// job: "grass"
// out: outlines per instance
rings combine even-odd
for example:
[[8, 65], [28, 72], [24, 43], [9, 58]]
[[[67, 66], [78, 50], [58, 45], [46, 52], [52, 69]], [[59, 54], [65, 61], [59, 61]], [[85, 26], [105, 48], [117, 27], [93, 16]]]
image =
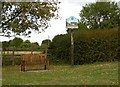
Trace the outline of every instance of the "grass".
[[72, 67], [69, 65], [51, 65], [49, 70], [45, 71], [35, 72], [21, 72], [19, 66], [9, 67], [3, 67], [3, 77], [2, 84], [5, 85], [118, 85], [118, 62], [108, 62], [104, 63], [98, 63], [92, 64], [80, 65], [76, 65]]

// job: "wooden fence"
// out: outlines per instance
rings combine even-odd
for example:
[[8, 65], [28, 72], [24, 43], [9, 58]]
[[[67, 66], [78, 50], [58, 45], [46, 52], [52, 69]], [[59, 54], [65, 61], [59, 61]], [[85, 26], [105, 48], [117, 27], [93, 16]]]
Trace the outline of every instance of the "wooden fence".
[[[27, 54], [31, 54], [31, 51], [23, 51], [9, 50], [5, 50], [7, 51], [2, 51], [2, 64], [4, 65], [16, 65], [16, 59], [18, 62], [18, 59], [22, 56], [20, 55]], [[34, 51], [33, 54], [40, 54], [42, 52], [38, 51]], [[7, 63], [8, 63], [9, 64], [7, 64]], [[20, 63], [19, 62], [19, 64], [20, 64]]]

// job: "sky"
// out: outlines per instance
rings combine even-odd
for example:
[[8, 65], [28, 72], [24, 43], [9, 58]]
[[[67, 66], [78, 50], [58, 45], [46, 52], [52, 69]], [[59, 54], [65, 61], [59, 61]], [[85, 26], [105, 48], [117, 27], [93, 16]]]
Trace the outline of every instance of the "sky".
[[[45, 30], [46, 31], [38, 34], [37, 32], [33, 31], [30, 38], [24, 37], [26, 36], [22, 36], [19, 38], [22, 38], [24, 40], [30, 40], [32, 42], [38, 42], [40, 45], [42, 41], [46, 39], [48, 39], [52, 40], [54, 37], [54, 36], [62, 34], [66, 34], [67, 33], [66, 30], [67, 30], [66, 27], [66, 19], [70, 17], [71, 16], [73, 16], [79, 19], [80, 21], [80, 17], [79, 14], [81, 9], [82, 11], [82, 7], [86, 5], [84, 4], [92, 3], [96, 1], [97, 0], [58, 0], [62, 3], [58, 5], [60, 7], [59, 12], [59, 14], [60, 18], [58, 19], [51, 19], [50, 22], [50, 27], [49, 27]], [[14, 38], [14, 37], [9, 38], [7, 37], [0, 36], [0, 41], [8, 41]], [[113, 0], [111, 1], [116, 1], [116, 2], [120, 1], [120, 0]], [[102, 0], [104, 1], [106, 0]]]

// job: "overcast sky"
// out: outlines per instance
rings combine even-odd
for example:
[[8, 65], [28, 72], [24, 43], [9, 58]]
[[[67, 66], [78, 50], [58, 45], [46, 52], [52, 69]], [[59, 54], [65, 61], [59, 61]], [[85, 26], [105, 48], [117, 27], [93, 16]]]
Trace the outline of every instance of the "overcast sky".
[[[59, 12], [59, 14], [61, 18], [59, 19], [53, 19], [50, 21], [51, 27], [50, 27], [43, 32], [38, 34], [39, 33], [35, 32], [32, 33], [30, 38], [25, 37], [21, 37], [22, 39], [27, 40], [27, 39], [31, 41], [32, 42], [38, 42], [40, 45], [42, 41], [49, 38], [50, 39], [52, 40], [54, 37], [55, 36], [61, 34], [66, 34], [66, 21], [65, 23], [67, 17], [73, 16], [79, 19], [80, 19], [79, 15], [80, 11], [82, 8], [82, 6], [85, 6], [85, 4], [94, 2], [97, 0], [58, 0], [62, 3], [58, 6], [60, 7]], [[0, 41], [7, 41], [14, 38], [14, 37], [9, 38], [0, 36]], [[113, 0], [111, 1], [116, 1], [116, 2], [120, 1], [120, 0]]]

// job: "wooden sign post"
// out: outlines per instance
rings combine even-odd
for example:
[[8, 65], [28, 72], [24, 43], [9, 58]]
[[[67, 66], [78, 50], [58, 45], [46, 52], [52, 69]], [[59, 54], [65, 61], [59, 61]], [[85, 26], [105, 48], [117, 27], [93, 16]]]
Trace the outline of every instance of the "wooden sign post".
[[67, 19], [66, 20], [66, 28], [70, 30], [71, 44], [71, 52], [70, 50], [71, 56], [70, 54], [71, 58], [71, 64], [73, 67], [74, 63], [74, 36], [73, 38], [74, 30], [77, 29], [78, 29], [78, 24], [79, 20], [73, 16], [72, 16]]

